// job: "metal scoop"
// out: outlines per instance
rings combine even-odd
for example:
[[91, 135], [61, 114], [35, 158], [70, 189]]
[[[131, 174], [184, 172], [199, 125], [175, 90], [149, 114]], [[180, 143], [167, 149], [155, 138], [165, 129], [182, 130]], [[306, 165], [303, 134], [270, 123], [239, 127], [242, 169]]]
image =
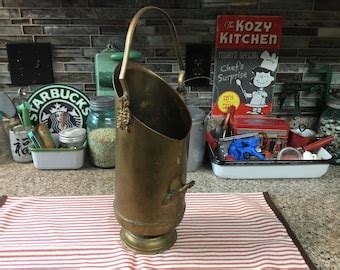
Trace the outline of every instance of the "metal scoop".
[[2, 112], [6, 117], [11, 118], [15, 116], [16, 114], [16, 108], [13, 102], [6, 93], [0, 92], [0, 112]]

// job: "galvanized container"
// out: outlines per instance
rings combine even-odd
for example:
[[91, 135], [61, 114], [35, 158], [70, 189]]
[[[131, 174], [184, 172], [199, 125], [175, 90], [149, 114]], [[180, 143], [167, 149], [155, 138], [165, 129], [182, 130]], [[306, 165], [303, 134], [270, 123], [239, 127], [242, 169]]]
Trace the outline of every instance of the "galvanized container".
[[192, 172], [197, 170], [202, 164], [204, 160], [205, 148], [205, 140], [204, 135], [205, 131], [204, 122], [205, 115], [204, 111], [193, 105], [187, 105], [190, 112], [192, 120], [192, 125], [190, 133], [189, 149], [187, 169], [188, 172]]

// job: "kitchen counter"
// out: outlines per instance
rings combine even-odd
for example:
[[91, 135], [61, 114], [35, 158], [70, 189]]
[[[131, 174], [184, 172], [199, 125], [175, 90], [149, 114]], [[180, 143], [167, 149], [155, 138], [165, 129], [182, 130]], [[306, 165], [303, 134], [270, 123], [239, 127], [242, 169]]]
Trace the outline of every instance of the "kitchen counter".
[[[255, 180], [227, 180], [216, 177], [208, 165], [204, 165], [199, 171], [188, 173], [187, 180], [196, 180], [196, 184], [189, 192], [216, 192], [237, 193], [260, 192], [267, 191], [290, 225], [307, 253], [319, 269], [339, 269], [340, 265], [338, 240], [339, 236], [339, 222], [337, 218], [340, 202], [339, 196], [340, 192], [339, 186], [340, 166], [331, 166], [326, 175], [318, 179], [277, 179]], [[20, 164], [12, 162], [0, 165], [0, 194], [14, 196], [56, 196], [114, 194], [114, 169], [100, 169], [87, 165], [82, 170], [59, 171], [40, 171], [34, 168], [32, 164]]]

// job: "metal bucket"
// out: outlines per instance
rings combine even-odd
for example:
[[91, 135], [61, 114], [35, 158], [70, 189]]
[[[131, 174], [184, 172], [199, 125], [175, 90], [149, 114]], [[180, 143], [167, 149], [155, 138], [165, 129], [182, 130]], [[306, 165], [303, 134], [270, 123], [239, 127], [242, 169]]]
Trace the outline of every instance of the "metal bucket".
[[194, 182], [186, 183], [187, 156], [191, 117], [183, 101], [176, 91], [169, 86], [163, 79], [140, 64], [128, 60], [134, 30], [141, 15], [147, 10], [158, 10], [166, 17], [176, 44], [176, 52], [181, 71], [179, 78], [179, 87], [183, 87], [184, 69], [179, 51], [176, 30], [169, 16], [161, 9], [154, 7], [145, 7], [138, 11], [130, 24], [126, 40], [123, 62], [115, 70], [113, 78], [117, 96], [116, 166], [115, 171], [115, 199], [114, 206], [116, 219], [122, 225], [121, 238], [127, 247], [135, 251], [143, 253], [155, 253], [170, 248], [176, 240], [176, 233], [175, 229], [182, 219], [185, 209], [185, 191], [194, 184]]

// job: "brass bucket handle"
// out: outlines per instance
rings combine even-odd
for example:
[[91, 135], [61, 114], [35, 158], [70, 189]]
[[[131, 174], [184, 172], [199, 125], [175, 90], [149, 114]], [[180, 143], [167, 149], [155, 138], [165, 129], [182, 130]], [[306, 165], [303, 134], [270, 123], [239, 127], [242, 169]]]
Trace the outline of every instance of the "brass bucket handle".
[[136, 13], [131, 22], [129, 26], [126, 38], [123, 59], [121, 68], [119, 76], [119, 80], [123, 90], [126, 99], [128, 95], [128, 88], [127, 84], [125, 80], [125, 76], [127, 67], [129, 53], [131, 48], [132, 41], [135, 29], [140, 18], [147, 10], [157, 10], [161, 12], [165, 17], [167, 21], [174, 43], [176, 52], [176, 56], [178, 61], [180, 70], [178, 80], [178, 89], [180, 93], [184, 93], [184, 76], [185, 72], [184, 67], [180, 53], [178, 38], [176, 29], [172, 20], [168, 14], [163, 10], [157, 7], [153, 6], [148, 6], [141, 9]]

